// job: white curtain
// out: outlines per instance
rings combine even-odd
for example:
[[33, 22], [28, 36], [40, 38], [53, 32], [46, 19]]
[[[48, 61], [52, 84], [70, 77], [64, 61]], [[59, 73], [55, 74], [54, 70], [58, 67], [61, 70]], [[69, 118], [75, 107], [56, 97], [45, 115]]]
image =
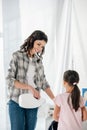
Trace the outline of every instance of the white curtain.
[[63, 78], [63, 74], [65, 70], [70, 69], [74, 68], [73, 67], [72, 51], [71, 35], [71, 22], [72, 18], [71, 20], [72, 16], [72, 0], [64, 0], [60, 1], [60, 3], [58, 7], [59, 7], [57, 11], [58, 12], [56, 18], [57, 16], [56, 25], [56, 34], [55, 32], [56, 37], [55, 50], [56, 54], [55, 52], [55, 66], [56, 64], [55, 74], [54, 91], [56, 94], [64, 91], [62, 83]]
[[72, 35], [73, 51], [73, 58], [74, 68], [79, 72], [80, 76], [80, 83], [79, 85], [81, 89], [83, 88], [87, 88], [87, 66], [86, 68], [87, 64], [87, 49], [86, 51], [87, 47], [87, 0], [74, 0], [73, 3], [73, 7], [72, 22], [72, 30], [71, 28], [72, 32], [71, 30]]

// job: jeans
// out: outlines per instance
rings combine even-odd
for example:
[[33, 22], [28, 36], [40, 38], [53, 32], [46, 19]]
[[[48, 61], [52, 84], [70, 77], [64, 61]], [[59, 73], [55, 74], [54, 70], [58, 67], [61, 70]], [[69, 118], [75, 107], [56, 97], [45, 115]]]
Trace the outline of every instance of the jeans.
[[22, 108], [15, 102], [11, 100], [10, 100], [8, 104], [9, 108], [8, 106], [9, 110], [9, 113], [11, 126], [11, 130], [35, 130], [35, 128], [37, 120], [37, 116], [38, 108], [28, 109]]

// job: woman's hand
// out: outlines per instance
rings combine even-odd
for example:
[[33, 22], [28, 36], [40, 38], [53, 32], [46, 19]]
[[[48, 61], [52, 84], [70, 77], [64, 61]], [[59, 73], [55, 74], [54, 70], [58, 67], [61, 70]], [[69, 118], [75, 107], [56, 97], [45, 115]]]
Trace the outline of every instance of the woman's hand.
[[40, 99], [40, 92], [35, 89], [36, 88], [31, 87], [31, 90], [30, 90], [34, 97], [38, 99]]
[[15, 83], [14, 83], [16, 88], [25, 89], [26, 90], [30, 90], [34, 97], [38, 99], [40, 98], [40, 92], [36, 90], [36, 89], [31, 86], [20, 82], [16, 80], [15, 79]]

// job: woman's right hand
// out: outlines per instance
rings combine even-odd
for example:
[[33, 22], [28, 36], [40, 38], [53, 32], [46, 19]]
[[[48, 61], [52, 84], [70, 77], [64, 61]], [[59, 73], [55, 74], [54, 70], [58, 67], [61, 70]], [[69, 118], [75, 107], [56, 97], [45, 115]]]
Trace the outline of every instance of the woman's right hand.
[[36, 88], [31, 87], [31, 92], [35, 98], [40, 99], [40, 92], [35, 89]]
[[16, 80], [15, 79], [15, 83], [14, 83], [16, 88], [25, 89], [26, 90], [30, 90], [34, 97], [38, 99], [40, 98], [40, 92], [36, 90], [36, 89], [31, 86], [20, 82]]

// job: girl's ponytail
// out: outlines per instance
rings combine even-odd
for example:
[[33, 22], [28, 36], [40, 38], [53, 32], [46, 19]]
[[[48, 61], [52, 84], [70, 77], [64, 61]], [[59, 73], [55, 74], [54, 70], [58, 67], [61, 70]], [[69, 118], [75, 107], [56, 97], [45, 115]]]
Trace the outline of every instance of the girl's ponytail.
[[73, 88], [71, 93], [68, 99], [68, 102], [70, 105], [69, 101], [71, 97], [72, 106], [75, 110], [76, 112], [78, 110], [80, 102], [80, 91], [77, 85], [77, 84], [79, 81], [79, 75], [76, 71], [72, 70], [69, 70], [64, 73], [64, 78], [63, 76], [64, 81], [66, 81], [69, 85], [70, 86]]
[[80, 97], [80, 91], [77, 85], [75, 84], [73, 89], [71, 93], [71, 97], [72, 105], [75, 110], [76, 111], [77, 111], [79, 107]]

